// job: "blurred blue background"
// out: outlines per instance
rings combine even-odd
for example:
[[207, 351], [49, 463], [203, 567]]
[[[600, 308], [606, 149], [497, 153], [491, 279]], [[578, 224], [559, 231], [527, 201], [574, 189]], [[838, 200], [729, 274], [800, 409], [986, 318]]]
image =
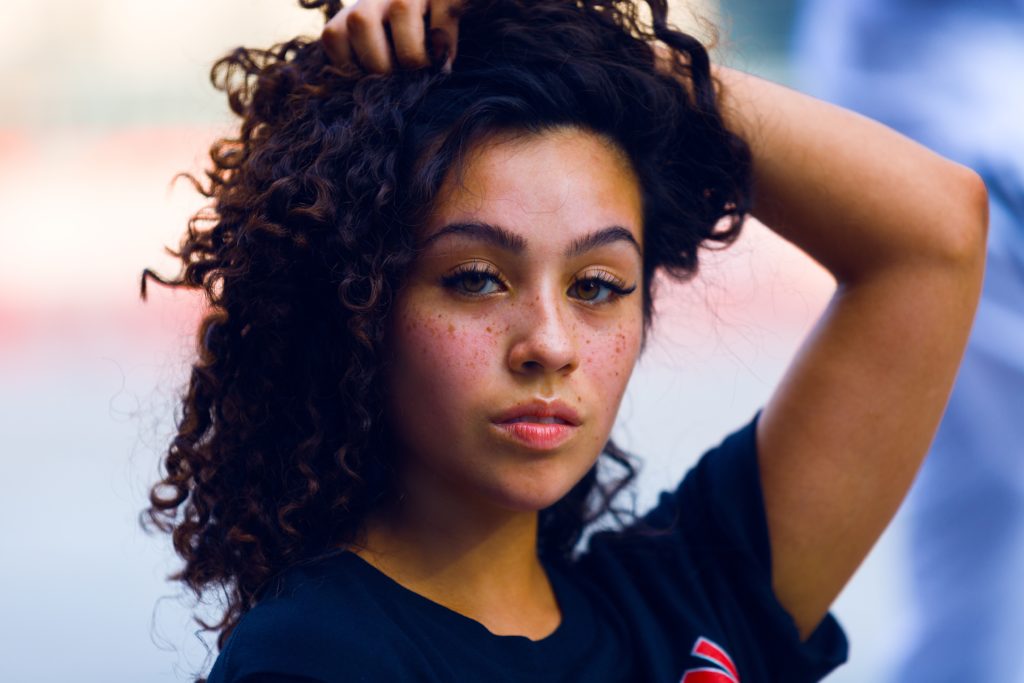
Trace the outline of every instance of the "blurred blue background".
[[[321, 17], [286, 0], [153, 1], [125, 0], [5, 0], [0, 9], [0, 460], [0, 522], [7, 544], [0, 570], [0, 681], [186, 681], [212, 663], [189, 615], [196, 607], [164, 578], [178, 566], [167, 537], [146, 537], [136, 522], [171, 434], [193, 347], [192, 331], [200, 313], [199, 299], [153, 287], [147, 304], [138, 300], [138, 274], [147, 265], [167, 274], [177, 272], [161, 247], [176, 244], [188, 218], [202, 203], [186, 183], [170, 184], [178, 171], [201, 172], [207, 145], [233, 125], [222, 98], [207, 82], [212, 61], [237, 44], [262, 45], [300, 33], [317, 34]], [[753, 223], [732, 250], [711, 256], [697, 282], [662, 289], [654, 338], [631, 383], [616, 429], [617, 438], [646, 461], [639, 482], [639, 506], [644, 508], [725, 433], [745, 422], [764, 401], [831, 292], [831, 280], [820, 268], [762, 227]], [[901, 645], [902, 522], [899, 516], [835, 605], [852, 643], [850, 663], [828, 679], [832, 683], [878, 680]], [[715, 58], [786, 83], [792, 76], [786, 57], [794, 3], [735, 1], [677, 6], [676, 21], [685, 26], [702, 16], [721, 28]], [[216, 603], [197, 608], [209, 616]]]

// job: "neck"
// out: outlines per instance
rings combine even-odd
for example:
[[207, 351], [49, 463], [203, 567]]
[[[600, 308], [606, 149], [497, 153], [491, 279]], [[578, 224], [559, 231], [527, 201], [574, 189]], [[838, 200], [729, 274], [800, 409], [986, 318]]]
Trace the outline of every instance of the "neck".
[[407, 488], [405, 499], [370, 516], [353, 551], [401, 585], [461, 614], [476, 620], [498, 635], [523, 635], [534, 638], [547, 636], [559, 623], [558, 606], [536, 552], [538, 512], [503, 509], [448, 490], [427, 494], [425, 487]]

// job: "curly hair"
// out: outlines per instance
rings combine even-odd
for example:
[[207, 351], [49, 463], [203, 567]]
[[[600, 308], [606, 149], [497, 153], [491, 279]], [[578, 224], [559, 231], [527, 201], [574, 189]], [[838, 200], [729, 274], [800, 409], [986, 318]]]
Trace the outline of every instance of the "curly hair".
[[[395, 492], [384, 411], [381, 353], [389, 311], [415, 253], [413, 230], [427, 215], [443, 181], [474, 143], [495, 132], [535, 133], [560, 127], [578, 127], [612, 140], [630, 159], [640, 182], [644, 211], [643, 304], [645, 334], [651, 325], [653, 276], [660, 271], [682, 280], [696, 273], [699, 248], [734, 241], [752, 202], [750, 149], [723, 123], [706, 50], [698, 40], [668, 25], [665, 0], [645, 0], [652, 20], [644, 22], [638, 4], [621, 0], [468, 0], [461, 8], [458, 56], [450, 73], [436, 66], [373, 76], [331, 64], [319, 40], [299, 37], [268, 49], [238, 48], [215, 63], [210, 76], [241, 120], [238, 133], [213, 144], [205, 181], [191, 180], [211, 204], [192, 218], [177, 250], [168, 249], [182, 264], [173, 280], [144, 269], [140, 294], [145, 300], [147, 280], [203, 291], [208, 309], [197, 330], [197, 350], [173, 439], [162, 461], [166, 474], [151, 489], [141, 524], [170, 534], [184, 567], [169, 576], [201, 596], [217, 588], [228, 598], [223, 615], [215, 624], [195, 619], [205, 631], [217, 631], [219, 649], [269, 581], [287, 568], [352, 542], [369, 512]], [[609, 512], [622, 524], [612, 500], [635, 476], [630, 457], [609, 440], [598, 463], [617, 463], [625, 473], [606, 482], [596, 465], [562, 500], [540, 513], [538, 553], [552, 560], [568, 561], [587, 526]], [[328, 0], [301, 0], [331, 17], [342, 3]], [[668, 69], [656, 63], [656, 41], [671, 49]]]

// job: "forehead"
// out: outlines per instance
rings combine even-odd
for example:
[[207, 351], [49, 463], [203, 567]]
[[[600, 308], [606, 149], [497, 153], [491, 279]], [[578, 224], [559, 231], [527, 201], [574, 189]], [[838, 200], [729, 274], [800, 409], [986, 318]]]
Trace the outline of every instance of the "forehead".
[[575, 128], [562, 128], [539, 133], [505, 133], [489, 136], [472, 147], [459, 167], [453, 170], [445, 180], [422, 235], [425, 240], [450, 222], [477, 221], [500, 225], [530, 240], [532, 236], [554, 246], [566, 243], [583, 234], [611, 225], [623, 226], [632, 233], [637, 243], [642, 245], [642, 195], [636, 175], [626, 154], [604, 137]]

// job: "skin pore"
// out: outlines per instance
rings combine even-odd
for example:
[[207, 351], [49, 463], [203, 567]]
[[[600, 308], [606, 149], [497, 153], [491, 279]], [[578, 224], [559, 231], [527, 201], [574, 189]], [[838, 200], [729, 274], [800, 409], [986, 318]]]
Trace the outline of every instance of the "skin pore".
[[[639, 184], [626, 156], [604, 137], [574, 128], [557, 128], [540, 133], [494, 134], [472, 147], [458, 176], [449, 175], [417, 240], [422, 249], [396, 302], [389, 337], [391, 358], [389, 419], [401, 445], [397, 463], [403, 496], [400, 503], [371, 516], [354, 551], [403, 586], [479, 622], [496, 634], [543, 638], [556, 629], [562, 617], [536, 552], [538, 511], [560, 500], [592, 467], [608, 437], [642, 343], [642, 205]], [[555, 445], [518, 440], [503, 413], [523, 404], [553, 406], [558, 402], [572, 415]], [[544, 419], [529, 415], [518, 419], [539, 424]]]

